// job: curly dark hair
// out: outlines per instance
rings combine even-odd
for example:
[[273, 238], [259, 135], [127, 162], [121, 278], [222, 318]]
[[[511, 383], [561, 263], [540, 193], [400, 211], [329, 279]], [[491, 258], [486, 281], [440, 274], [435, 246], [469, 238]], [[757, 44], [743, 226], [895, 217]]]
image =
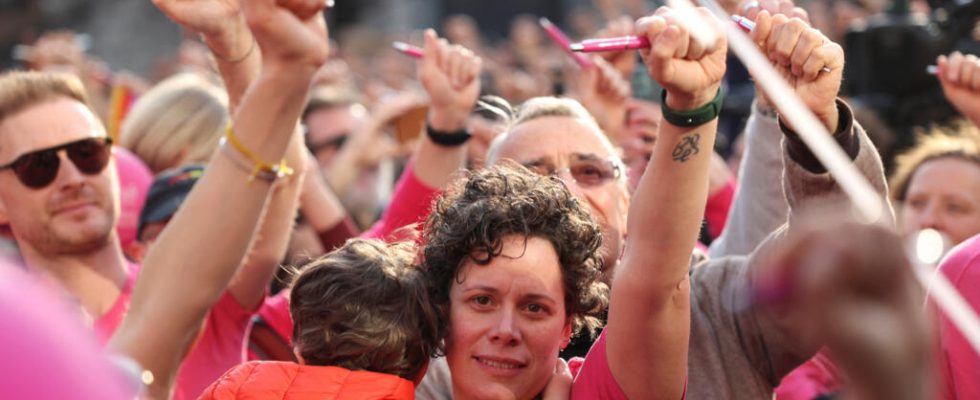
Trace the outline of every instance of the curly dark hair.
[[342, 247], [305, 265], [295, 274], [290, 293], [290, 311], [294, 324], [293, 342], [296, 350], [309, 365], [332, 366], [397, 375], [412, 381], [421, 375], [430, 358], [436, 355], [447, 328], [442, 324], [430, 299], [427, 278], [414, 262], [417, 254], [415, 246], [410, 243], [387, 244], [377, 240], [351, 239]]
[[546, 239], [553, 245], [558, 255], [562, 275], [566, 317], [571, 317], [573, 333], [577, 333], [585, 327], [590, 334], [600, 325], [599, 316], [606, 307], [608, 299], [608, 287], [600, 281], [602, 261], [601, 252], [601, 230], [587, 211], [558, 178], [536, 175], [520, 165], [511, 164], [492, 167], [471, 173], [468, 177], [457, 182], [435, 204], [424, 226], [423, 269], [430, 279], [432, 298], [444, 323], [448, 326], [449, 294], [453, 281], [459, 281], [459, 272], [465, 261], [470, 260], [484, 266], [502, 253], [504, 237], [515, 234]]

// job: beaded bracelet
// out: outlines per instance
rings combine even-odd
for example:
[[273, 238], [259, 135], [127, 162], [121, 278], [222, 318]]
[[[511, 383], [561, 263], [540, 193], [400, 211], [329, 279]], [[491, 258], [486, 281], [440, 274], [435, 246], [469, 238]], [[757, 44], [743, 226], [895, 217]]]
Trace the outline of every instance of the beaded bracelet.
[[[265, 181], [272, 182], [280, 178], [291, 176], [294, 170], [287, 165], [285, 159], [276, 164], [265, 162], [258, 158], [255, 154], [242, 144], [234, 134], [231, 123], [228, 123], [225, 135], [221, 140], [219, 145], [222, 150], [234, 161], [236, 165], [250, 173], [248, 180], [250, 182], [257, 178]], [[234, 152], [228, 151], [228, 145], [236, 151]], [[247, 160], [241, 160], [238, 156], [242, 156]]]

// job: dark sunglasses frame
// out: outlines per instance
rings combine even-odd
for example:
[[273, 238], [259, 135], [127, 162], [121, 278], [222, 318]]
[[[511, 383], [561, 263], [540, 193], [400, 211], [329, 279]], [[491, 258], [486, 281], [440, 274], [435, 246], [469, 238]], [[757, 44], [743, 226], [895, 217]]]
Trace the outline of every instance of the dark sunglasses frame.
[[57, 176], [60, 167], [61, 159], [58, 153], [65, 150], [69, 159], [80, 172], [89, 175], [94, 175], [103, 171], [110, 161], [112, 138], [107, 137], [91, 137], [47, 148], [37, 150], [22, 154], [10, 163], [0, 166], [0, 170], [11, 169], [21, 183], [30, 188], [39, 189], [50, 185]]

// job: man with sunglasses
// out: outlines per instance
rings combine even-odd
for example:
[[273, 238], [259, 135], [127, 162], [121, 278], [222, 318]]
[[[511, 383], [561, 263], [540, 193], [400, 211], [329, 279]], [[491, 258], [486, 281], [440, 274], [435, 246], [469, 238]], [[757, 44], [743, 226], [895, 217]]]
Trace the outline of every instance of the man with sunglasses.
[[[240, 269], [250, 273], [249, 259], [265, 260], [256, 248], [285, 246], [289, 226], [294, 213], [305, 161], [302, 138], [295, 128], [313, 75], [329, 55], [321, 0], [305, 0], [280, 4], [273, 0], [250, 0], [231, 12], [250, 35], [237, 35], [227, 47], [246, 49], [256, 46], [262, 51], [243, 50], [252, 62], [251, 78], [238, 78], [239, 85], [229, 84], [229, 95], [237, 107], [222, 146], [140, 267], [126, 261], [113, 227], [117, 220], [119, 190], [105, 129], [88, 108], [79, 80], [52, 74], [13, 72], [0, 75], [0, 224], [9, 224], [30, 272], [63, 288], [67, 298], [76, 301], [100, 338], [110, 350], [131, 358], [153, 375], [150, 391], [153, 398], [196, 398], [203, 388], [242, 359], [243, 332], [215, 329], [236, 324], [242, 315], [211, 313], [221, 303], [236, 303], [229, 286], [260, 288], [252, 307], [263, 297], [269, 274], [237, 274]], [[247, 322], [251, 312], [238, 305]], [[258, 229], [267, 238], [252, 240]], [[215, 2], [199, 2], [197, 8], [212, 6]], [[259, 225], [261, 215], [273, 223]], [[266, 225], [277, 225], [278, 231], [269, 231]], [[281, 253], [270, 263], [275, 268]]]
[[114, 166], [110, 161], [109, 140], [100, 122], [86, 106], [86, 98], [83, 89], [73, 81], [49, 75], [38, 75], [34, 78], [9, 78], [5, 80], [3, 99], [0, 103], [0, 223], [9, 224], [13, 231], [23, 258], [38, 270], [48, 271], [64, 282], [71, 282], [91, 295], [79, 297], [80, 305], [90, 316], [104, 315], [114, 303], [120, 287], [128, 280], [121, 249], [113, 228], [119, 208]]

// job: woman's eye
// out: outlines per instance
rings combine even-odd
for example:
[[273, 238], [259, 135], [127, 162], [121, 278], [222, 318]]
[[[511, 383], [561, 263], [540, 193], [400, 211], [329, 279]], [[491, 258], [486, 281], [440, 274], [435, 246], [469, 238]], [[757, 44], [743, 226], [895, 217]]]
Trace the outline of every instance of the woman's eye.
[[537, 314], [546, 312], [547, 310], [544, 306], [540, 304], [532, 303], [527, 306], [527, 310], [531, 313]]
[[475, 304], [481, 306], [486, 306], [491, 304], [491, 300], [490, 296], [480, 295], [482, 296], [477, 296], [473, 297], [471, 301]]

